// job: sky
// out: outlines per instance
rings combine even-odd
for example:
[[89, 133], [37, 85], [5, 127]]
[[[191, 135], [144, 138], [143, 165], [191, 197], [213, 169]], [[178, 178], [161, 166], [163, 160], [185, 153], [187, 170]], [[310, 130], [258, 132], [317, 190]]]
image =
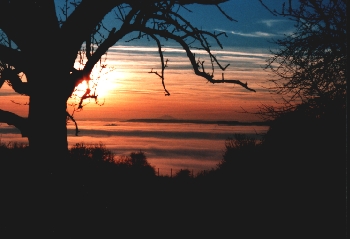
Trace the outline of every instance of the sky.
[[[257, 91], [256, 93], [248, 91], [237, 85], [229, 84], [209, 84], [205, 79], [195, 76], [188, 60], [182, 49], [173, 42], [162, 42], [165, 51], [164, 55], [169, 61], [165, 73], [165, 85], [171, 96], [165, 96], [161, 80], [157, 75], [148, 72], [152, 70], [160, 72], [161, 67], [155, 42], [142, 40], [126, 42], [131, 36], [125, 38], [118, 42], [109, 50], [106, 63], [108, 67], [104, 74], [95, 74], [91, 77], [98, 81], [97, 90], [99, 97], [97, 105], [94, 101], [87, 102], [82, 111], [76, 113], [73, 108], [78, 99], [72, 97], [69, 101], [68, 112], [73, 113], [77, 120], [102, 119], [157, 118], [167, 116], [183, 119], [230, 120], [252, 121], [261, 119], [255, 114], [241, 113], [244, 111], [255, 112], [260, 104], [273, 104], [276, 97], [270, 94], [266, 89], [268, 85], [267, 80], [271, 78], [270, 73], [263, 70], [266, 61], [270, 55], [270, 50], [277, 47], [271, 41], [289, 33], [293, 30], [293, 23], [287, 19], [275, 17], [262, 6], [258, 0], [232, 0], [220, 5], [222, 9], [237, 21], [230, 21], [214, 6], [189, 5], [188, 9], [192, 11], [182, 13], [194, 25], [211, 32], [226, 32], [227, 37], [220, 37], [223, 49], [213, 44], [212, 48], [222, 65], [231, 64], [224, 73], [225, 79], [236, 79], [247, 82], [249, 86]], [[0, 106], [3, 110], [10, 110], [24, 116], [27, 114], [28, 97], [16, 95], [9, 87], [4, 86], [0, 92], [2, 99]], [[283, 1], [265, 0], [265, 4], [270, 7], [280, 9]], [[106, 25], [113, 24], [113, 18], [109, 17], [106, 21]], [[221, 79], [221, 72], [216, 70], [215, 79]], [[196, 56], [206, 59], [200, 52], [196, 52]], [[77, 90], [76, 95], [82, 94], [78, 92], [82, 85]], [[63, 0], [56, 0], [57, 4]]]
[[[214, 167], [221, 160], [225, 139], [239, 133], [253, 135], [267, 131], [266, 127], [227, 127], [214, 124], [210, 125], [174, 124], [161, 125], [157, 124], [126, 123], [121, 120], [152, 118], [163, 118], [240, 121], [261, 121], [260, 115], [254, 114], [262, 104], [274, 104], [278, 97], [269, 93], [267, 89], [269, 85], [268, 81], [272, 76], [269, 71], [264, 71], [265, 62], [271, 55], [270, 50], [277, 49], [273, 41], [293, 31], [293, 23], [287, 19], [275, 17], [262, 6], [258, 0], [232, 0], [221, 5], [222, 9], [236, 21], [229, 21], [216, 7], [195, 5], [187, 6], [192, 12], [184, 12], [184, 17], [197, 27], [210, 32], [225, 32], [228, 37], [219, 37], [224, 49], [212, 44], [212, 50], [222, 65], [230, 64], [224, 73], [225, 79], [233, 79], [248, 83], [257, 92], [252, 92], [233, 84], [211, 84], [204, 79], [195, 75], [183, 50], [173, 42], [163, 41], [164, 57], [169, 60], [165, 73], [165, 85], [171, 96], [166, 96], [160, 78], [150, 71], [161, 71], [158, 49], [154, 42], [142, 40], [127, 42], [133, 36], [128, 36], [115, 44], [108, 52], [106, 61], [107, 67], [100, 75], [98, 69], [91, 76], [93, 80], [90, 84], [97, 84], [98, 102], [86, 101], [82, 111], [76, 112], [75, 108], [87, 85], [79, 86], [68, 102], [68, 112], [73, 115], [81, 131], [78, 137], [74, 135], [74, 123], [68, 122], [68, 140], [70, 146], [76, 143], [102, 143], [118, 155], [123, 155], [140, 150], [145, 152], [151, 165], [161, 170], [161, 174], [170, 174], [171, 169], [177, 170], [187, 168], [197, 171]], [[27, 117], [29, 98], [15, 93], [10, 87], [5, 84], [0, 90], [0, 109], [10, 111]], [[26, 142], [26, 138], [21, 138], [17, 129], [0, 123], [0, 142]], [[265, 5], [280, 8], [283, 1], [273, 0], [265, 0]], [[113, 26], [113, 17], [109, 16], [106, 20], [106, 26]], [[215, 68], [215, 79], [221, 79], [222, 72]], [[208, 60], [202, 51], [194, 51], [203, 60]], [[55, 0], [59, 4], [62, 0]]]

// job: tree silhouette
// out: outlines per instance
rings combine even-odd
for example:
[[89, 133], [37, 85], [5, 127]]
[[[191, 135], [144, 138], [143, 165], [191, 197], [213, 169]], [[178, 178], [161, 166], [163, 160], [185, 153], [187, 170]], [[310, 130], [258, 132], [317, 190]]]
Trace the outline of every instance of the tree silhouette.
[[[44, 159], [49, 153], [54, 152], [55, 157], [60, 158], [65, 157], [68, 152], [66, 118], [73, 118], [67, 112], [67, 101], [74, 91], [75, 87], [84, 80], [90, 81], [90, 75], [95, 65], [99, 63], [110, 47], [129, 34], [136, 33], [136, 38], [147, 38], [154, 41], [159, 51], [159, 55], [162, 68], [161, 72], [152, 72], [160, 77], [164, 86], [164, 70], [168, 64], [163, 55], [162, 42], [170, 39], [178, 43], [185, 51], [195, 74], [202, 77], [212, 83], [230, 83], [237, 84], [248, 90], [255, 91], [240, 81], [232, 79], [215, 79], [213, 72], [215, 64], [223, 71], [228, 66], [222, 66], [210, 50], [210, 37], [222, 48], [218, 38], [225, 33], [213, 33], [202, 30], [194, 26], [181, 15], [179, 10], [188, 10], [185, 5], [192, 4], [213, 5], [230, 20], [233, 20], [223, 11], [219, 5], [227, 0], [185, 0], [163, 1], [159, 0], [145, 1], [93, 0], [71, 1], [62, 1], [67, 4], [61, 7], [61, 15], [56, 14], [58, 1], [38, 0], [14, 0], [8, 1], [0, 0], [0, 87], [6, 81], [17, 93], [30, 96], [28, 117], [22, 117], [11, 112], [0, 110], [0, 121], [16, 127], [20, 130], [23, 136], [28, 138], [31, 151], [35, 156]], [[203, 61], [199, 61], [193, 53], [193, 49], [206, 51], [210, 61], [212, 72], [207, 72]], [[103, 23], [105, 16], [113, 13], [116, 21], [108, 28]], [[91, 89], [87, 89], [81, 100], [89, 98], [96, 98]], [[81, 63], [80, 68], [74, 68], [77, 62]], [[27, 81], [21, 80], [24, 75]], [[166, 95], [170, 93], [164, 88]]]
[[146, 177], [150, 177], [155, 176], [155, 168], [152, 166], [150, 164], [147, 160], [147, 158], [144, 152], [142, 151], [138, 151], [140, 152], [131, 152], [129, 156], [122, 156], [114, 162], [118, 165], [124, 167], [132, 173], [137, 176]]
[[[277, 77], [271, 80], [272, 84], [271, 91], [282, 97], [282, 104], [276, 107], [263, 105], [260, 114], [266, 118], [273, 118], [262, 145], [267, 163], [264, 169], [270, 177], [265, 177], [266, 183], [272, 185], [270, 194], [278, 196], [273, 192], [273, 187], [280, 188], [279, 195], [283, 195], [279, 201], [294, 206], [290, 208], [290, 215], [304, 215], [299, 219], [300, 225], [308, 223], [309, 235], [327, 237], [345, 237], [346, 199], [347, 123], [346, 115], [347, 93], [347, 75], [346, 1], [342, 0], [319, 1], [313, 0], [301, 0], [295, 1], [289, 0], [287, 4], [283, 4], [281, 12], [269, 9], [272, 14], [284, 16], [295, 21], [296, 31], [275, 42], [280, 47], [267, 62], [267, 68]], [[332, 195], [327, 198], [320, 197], [320, 195]], [[322, 213], [318, 213], [320, 207], [324, 208]], [[295, 227], [295, 232], [301, 229]], [[304, 198], [298, 202], [300, 197]], [[332, 207], [337, 204], [337, 208]]]
[[[311, 0], [301, 0], [293, 1], [289, 0], [287, 4], [283, 2], [282, 11], [272, 10], [265, 5], [272, 14], [285, 17], [295, 22], [296, 28], [294, 32], [274, 42], [279, 46], [279, 50], [270, 52], [274, 55], [267, 62], [266, 68], [276, 76], [269, 81], [273, 84], [269, 89], [272, 93], [282, 96], [282, 108], [276, 108], [269, 106], [263, 105], [263, 113], [268, 116], [276, 116], [280, 112], [292, 110], [300, 103], [309, 105], [310, 107], [323, 109], [327, 103], [333, 103], [342, 104], [345, 108], [346, 88], [346, 76], [345, 76], [347, 60], [346, 21], [346, 0], [317, 1]], [[264, 4], [263, 0], [259, 1]]]
[[[316, 159], [314, 151], [319, 147], [319, 158], [323, 160], [331, 157], [325, 157], [328, 153], [338, 160], [345, 156], [346, 138], [346, 105], [347, 83], [346, 79], [347, 61], [346, 18], [346, 2], [334, 0], [326, 1], [303, 0], [293, 1], [289, 0], [287, 5], [283, 3], [281, 12], [267, 8], [272, 14], [287, 17], [295, 21], [296, 29], [292, 34], [287, 35], [282, 39], [275, 41], [280, 47], [268, 61], [266, 68], [272, 71], [276, 78], [272, 79], [273, 86], [269, 90], [283, 97], [282, 107], [278, 107], [263, 105], [259, 113], [264, 117], [274, 119], [265, 138], [265, 146], [269, 145], [281, 153], [289, 150], [294, 153], [307, 150], [312, 157]], [[286, 140], [280, 141], [283, 136]]]

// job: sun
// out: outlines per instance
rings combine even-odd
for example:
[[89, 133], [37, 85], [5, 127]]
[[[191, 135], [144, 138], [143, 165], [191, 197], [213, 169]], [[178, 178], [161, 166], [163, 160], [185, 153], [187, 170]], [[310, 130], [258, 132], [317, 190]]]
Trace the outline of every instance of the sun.
[[90, 80], [89, 85], [91, 90], [99, 97], [108, 97], [109, 94], [117, 90], [120, 84], [118, 83], [121, 79], [126, 77], [126, 75], [122, 72], [114, 70], [115, 71], [110, 71], [104, 74], [102, 74], [98, 77], [94, 77], [94, 75], [90, 76], [92, 80]]
[[107, 97], [111, 90], [112, 91], [115, 87], [113, 83], [112, 80], [104, 78], [101, 78], [97, 80], [91, 80], [90, 79], [89, 84], [92, 94], [93, 94], [97, 95], [100, 99], [101, 97], [103, 98]]
[[87, 89], [90, 89], [91, 93], [89, 94], [96, 96], [100, 99], [105, 98], [107, 98], [110, 93], [117, 90], [117, 89], [120, 84], [118, 83], [120, 79], [127, 77], [125, 76], [127, 75], [122, 72], [118, 71], [111, 71], [107, 72], [99, 71], [96, 70], [92, 72], [90, 76], [90, 80], [85, 80], [81, 82], [78, 86], [77, 85], [74, 92], [74, 96], [80, 98], [85, 94]]

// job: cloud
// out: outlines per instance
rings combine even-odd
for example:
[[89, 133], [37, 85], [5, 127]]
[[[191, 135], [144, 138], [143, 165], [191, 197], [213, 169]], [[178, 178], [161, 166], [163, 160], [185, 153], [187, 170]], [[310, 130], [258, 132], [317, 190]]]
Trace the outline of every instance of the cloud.
[[[114, 130], [92, 129], [81, 129], [80, 136], [94, 135], [96, 137], [109, 137], [113, 136], [134, 137], [149, 137], [179, 139], [203, 139], [220, 140], [224, 140], [228, 137], [232, 137], [232, 133], [223, 132], [217, 133], [219, 132], [215, 132], [183, 131], [180, 130], [176, 131], [172, 131], [150, 130]], [[75, 131], [73, 129], [69, 129], [68, 132], [69, 135], [74, 135]], [[3, 131], [4, 133], [7, 131]]]
[[0, 97], [7, 96], [18, 96], [18, 93], [14, 92], [4, 91], [6, 92], [1, 92], [0, 95]]
[[230, 30], [216, 29], [214, 30], [222, 32], [230, 33], [234, 35], [237, 35], [245, 37], [252, 37], [256, 38], [263, 37], [274, 37], [278, 35], [274, 34], [265, 32], [258, 31], [252, 32], [247, 33], [234, 31]]
[[261, 23], [267, 26], [268, 27], [272, 27], [276, 25], [277, 24], [282, 23], [287, 21], [285, 20], [279, 20], [273, 19], [270, 19], [266, 20], [262, 20], [257, 23]]
[[[7, 126], [7, 124], [5, 123], [0, 123], [0, 135], [1, 133], [0, 137], [1, 136], [3, 135], [1, 134], [20, 134], [20, 131], [16, 128], [12, 126]], [[0, 143], [1, 141], [1, 137], [0, 138]]]
[[230, 33], [234, 35], [237, 35], [245, 37], [263, 38], [265, 38], [275, 37], [277, 35], [275, 34], [264, 32], [258, 31], [249, 33], [245, 33], [232, 31]]

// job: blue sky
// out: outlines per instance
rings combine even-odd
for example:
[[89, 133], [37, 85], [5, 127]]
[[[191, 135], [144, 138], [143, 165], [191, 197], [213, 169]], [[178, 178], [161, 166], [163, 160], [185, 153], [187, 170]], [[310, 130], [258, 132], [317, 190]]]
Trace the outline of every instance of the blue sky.
[[[293, 30], [293, 23], [285, 18], [273, 16], [258, 0], [230, 0], [219, 5], [228, 15], [237, 21], [229, 21], [215, 6], [207, 5], [193, 4], [185, 6], [193, 12], [181, 10], [181, 14], [195, 26], [211, 32], [223, 31], [227, 32], [228, 37], [219, 37], [225, 47], [246, 48], [257, 49], [265, 51], [271, 47], [276, 47], [268, 41], [270, 41], [289, 33]], [[272, 9], [281, 10], [284, 1], [276, 0], [263, 0], [264, 4]], [[129, 43], [121, 41], [116, 44], [137, 45], [156, 45], [152, 42], [144, 41], [133, 41]], [[111, 16], [107, 17], [105, 22], [108, 27], [112, 28], [116, 22], [112, 13]], [[66, 0], [55, 0], [56, 3], [62, 4]], [[127, 37], [124, 39], [131, 39]]]
[[[277, 47], [269, 42], [291, 32], [293, 29], [294, 23], [285, 18], [273, 16], [258, 0], [231, 0], [220, 5], [223, 10], [238, 22], [231, 22], [222, 15], [219, 10], [212, 6], [192, 5], [188, 8], [193, 9], [193, 13], [187, 16], [194, 25], [201, 26], [209, 31], [223, 31], [227, 32], [228, 37], [219, 38], [225, 47], [246, 48], [262, 49], [264, 52], [269, 48]], [[272, 0], [264, 0], [265, 4], [273, 9], [280, 10], [284, 1]]]
[[[195, 26], [211, 32], [226, 32], [228, 37], [220, 37], [221, 42], [225, 48], [250, 48], [251, 51], [257, 51], [268, 52], [268, 49], [276, 47], [271, 41], [292, 32], [295, 24], [286, 18], [274, 16], [257, 0], [230, 0], [220, 5], [220, 6], [229, 16], [237, 21], [229, 21], [215, 6], [194, 4], [186, 6], [191, 12], [183, 10], [180, 13]], [[272, 9], [280, 10], [284, 1], [272, 0], [263, 0], [264, 4]], [[154, 42], [149, 42], [135, 41], [128, 43], [121, 41], [116, 44], [132, 44], [130, 45], [141, 44], [143, 45], [148, 44], [154, 45]], [[214, 49], [217, 46], [213, 44]]]

